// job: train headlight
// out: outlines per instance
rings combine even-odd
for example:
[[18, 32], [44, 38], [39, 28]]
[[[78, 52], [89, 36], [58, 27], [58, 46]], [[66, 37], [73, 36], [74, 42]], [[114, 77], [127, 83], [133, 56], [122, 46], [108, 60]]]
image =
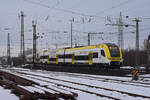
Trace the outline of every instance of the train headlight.
[[110, 60], [121, 60], [121, 58], [107, 58]]

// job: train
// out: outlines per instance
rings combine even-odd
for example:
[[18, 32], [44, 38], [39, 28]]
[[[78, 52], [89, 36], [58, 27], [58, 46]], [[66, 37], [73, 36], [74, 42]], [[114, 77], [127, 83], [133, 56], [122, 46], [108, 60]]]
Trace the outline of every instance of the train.
[[103, 44], [95, 45], [79, 47], [71, 48], [67, 48], [52, 50], [45, 50], [43, 51], [39, 54], [38, 63], [43, 64], [49, 64], [66, 65], [77, 65], [81, 66], [83, 65], [92, 66], [92, 65], [101, 67], [102, 66], [109, 67], [113, 66], [116, 67], [120, 67], [122, 65], [123, 61], [122, 52], [121, 50], [116, 44], [112, 43], [105, 43]]

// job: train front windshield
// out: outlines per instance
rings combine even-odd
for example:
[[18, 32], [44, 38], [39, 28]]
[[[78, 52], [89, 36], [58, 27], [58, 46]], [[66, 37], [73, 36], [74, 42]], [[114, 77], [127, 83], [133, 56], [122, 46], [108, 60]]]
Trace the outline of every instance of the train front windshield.
[[116, 46], [108, 46], [110, 51], [111, 57], [120, 57], [120, 52], [118, 47]]

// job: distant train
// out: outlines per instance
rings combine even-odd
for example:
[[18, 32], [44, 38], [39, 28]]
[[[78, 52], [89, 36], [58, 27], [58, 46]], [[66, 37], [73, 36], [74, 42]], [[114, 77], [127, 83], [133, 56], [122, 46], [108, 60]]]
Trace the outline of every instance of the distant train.
[[117, 67], [122, 65], [123, 58], [122, 57], [122, 52], [120, 48], [116, 45], [112, 43], [104, 43], [106, 44], [95, 45], [82, 47], [70, 48], [60, 49], [48, 51], [49, 50], [44, 50], [39, 56], [39, 63], [44, 64], [50, 64], [67, 65], [89, 65], [102, 66], [100, 65], [107, 66], [115, 66]]

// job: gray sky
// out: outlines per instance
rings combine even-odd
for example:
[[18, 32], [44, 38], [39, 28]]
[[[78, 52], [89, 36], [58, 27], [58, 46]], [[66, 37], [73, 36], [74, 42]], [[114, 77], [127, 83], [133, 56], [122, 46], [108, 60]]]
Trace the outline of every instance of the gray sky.
[[[12, 55], [16, 55], [19, 51], [20, 33], [20, 20], [18, 15], [22, 10], [25, 15], [25, 45], [26, 49], [32, 47], [32, 41], [29, 39], [32, 39], [32, 31], [28, 31], [32, 29], [32, 20], [37, 20], [37, 31], [41, 36], [43, 32], [44, 34], [43, 39], [38, 39], [38, 47], [43, 49], [47, 47], [54, 48], [57, 43], [59, 48], [67, 45], [70, 46], [70, 20], [74, 17], [73, 28], [73, 44], [77, 43], [79, 45], [87, 45], [87, 32], [104, 32], [106, 35], [101, 35], [91, 36], [91, 44], [98, 44], [102, 43], [109, 42], [117, 43], [117, 36], [118, 28], [115, 26], [106, 26], [105, 24], [110, 23], [106, 19], [107, 15], [111, 19], [112, 23], [115, 23], [117, 18], [119, 17], [119, 13], [122, 12], [123, 18], [124, 23], [128, 23], [134, 25], [133, 19], [138, 17], [143, 21], [140, 24], [140, 45], [141, 47], [143, 42], [147, 37], [150, 32], [150, 12], [149, 14], [150, 8], [150, 0], [1, 0], [0, 5], [0, 14], [1, 12], [0, 20], [0, 55], [6, 55], [7, 39], [7, 33], [10, 32], [11, 36], [11, 50]], [[124, 29], [124, 36], [125, 48], [135, 48], [135, 34], [131, 33], [136, 31], [134, 27], [129, 27]], [[125, 16], [130, 16], [127, 20]], [[9, 30], [4, 30], [4, 28], [9, 28]], [[112, 34], [108, 34], [111, 32]], [[84, 23], [83, 21], [84, 18]]]

